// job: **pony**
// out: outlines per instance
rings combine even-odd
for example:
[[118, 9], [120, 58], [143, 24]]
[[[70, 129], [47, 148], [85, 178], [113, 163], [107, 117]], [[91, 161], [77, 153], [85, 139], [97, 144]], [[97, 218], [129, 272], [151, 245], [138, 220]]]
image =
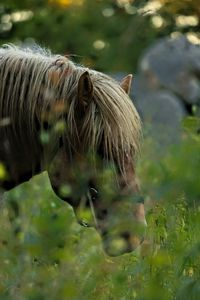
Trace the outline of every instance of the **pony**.
[[[40, 172], [47, 171], [54, 192], [73, 207], [79, 222], [85, 226], [95, 226], [102, 238], [105, 251], [112, 256], [132, 251], [142, 242], [143, 232], [146, 222], [143, 201], [137, 201], [141, 198], [136, 172], [136, 160], [140, 151], [141, 131], [141, 123], [140, 118], [129, 96], [131, 85], [132, 75], [128, 75], [119, 83], [107, 75], [97, 71], [75, 64], [68, 56], [54, 55], [50, 51], [39, 47], [25, 48], [12, 45], [5, 45], [0, 48], [0, 163], [5, 167], [5, 176], [0, 179], [0, 187], [4, 190], [9, 190], [26, 181]], [[91, 224], [86, 224], [85, 220], [80, 220], [79, 210], [83, 206], [90, 209], [92, 213]], [[67, 193], [63, 192], [65, 186], [70, 187]], [[109, 188], [105, 192], [109, 181]]]

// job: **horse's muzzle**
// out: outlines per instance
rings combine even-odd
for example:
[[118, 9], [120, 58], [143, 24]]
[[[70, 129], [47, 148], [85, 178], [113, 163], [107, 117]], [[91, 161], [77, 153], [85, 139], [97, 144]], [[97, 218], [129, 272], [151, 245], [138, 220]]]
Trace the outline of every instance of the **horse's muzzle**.
[[114, 236], [107, 234], [106, 234], [102, 237], [104, 250], [105, 250], [106, 254], [113, 257], [116, 256], [123, 255], [121, 254], [129, 253], [135, 250], [141, 245], [144, 240], [146, 228], [146, 224], [145, 223], [142, 225], [143, 229], [143, 234], [140, 230], [140, 234], [132, 234], [128, 231], [120, 233], [119, 235]]
[[128, 238], [128, 239], [124, 237], [120, 237], [112, 239], [107, 239], [103, 241], [104, 251], [105, 249], [106, 254], [113, 257], [118, 256], [123, 254], [132, 252], [133, 251], [142, 243], [143, 239], [143, 238], [141, 239], [136, 236], [133, 236], [132, 239]]

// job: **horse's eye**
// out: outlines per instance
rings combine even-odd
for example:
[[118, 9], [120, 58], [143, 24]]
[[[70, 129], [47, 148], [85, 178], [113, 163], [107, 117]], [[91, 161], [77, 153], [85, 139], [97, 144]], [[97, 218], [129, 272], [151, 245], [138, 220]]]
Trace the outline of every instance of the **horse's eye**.
[[98, 192], [95, 188], [91, 187], [90, 189], [90, 193], [92, 200], [95, 200], [97, 198], [98, 194]]

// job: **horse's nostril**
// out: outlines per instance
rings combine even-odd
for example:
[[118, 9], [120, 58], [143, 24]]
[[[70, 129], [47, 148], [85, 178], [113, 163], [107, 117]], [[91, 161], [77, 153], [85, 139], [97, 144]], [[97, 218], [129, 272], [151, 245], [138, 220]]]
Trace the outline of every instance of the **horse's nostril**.
[[127, 231], [126, 231], [122, 233], [121, 236], [123, 238], [127, 240], [130, 238], [131, 234]]

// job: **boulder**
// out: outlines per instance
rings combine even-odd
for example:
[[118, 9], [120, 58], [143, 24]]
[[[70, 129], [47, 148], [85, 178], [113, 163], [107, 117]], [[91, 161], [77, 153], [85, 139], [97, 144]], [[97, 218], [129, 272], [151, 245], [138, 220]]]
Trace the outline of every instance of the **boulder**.
[[152, 46], [146, 50], [141, 59], [139, 65], [139, 72], [145, 77], [147, 82], [155, 88], [158, 89], [164, 88], [169, 90], [176, 94], [188, 104], [196, 104], [200, 103], [200, 85], [199, 81], [200, 69], [200, 47], [189, 42], [185, 36], [181, 36], [175, 39], [169, 38], [165, 38], [158, 41]]

